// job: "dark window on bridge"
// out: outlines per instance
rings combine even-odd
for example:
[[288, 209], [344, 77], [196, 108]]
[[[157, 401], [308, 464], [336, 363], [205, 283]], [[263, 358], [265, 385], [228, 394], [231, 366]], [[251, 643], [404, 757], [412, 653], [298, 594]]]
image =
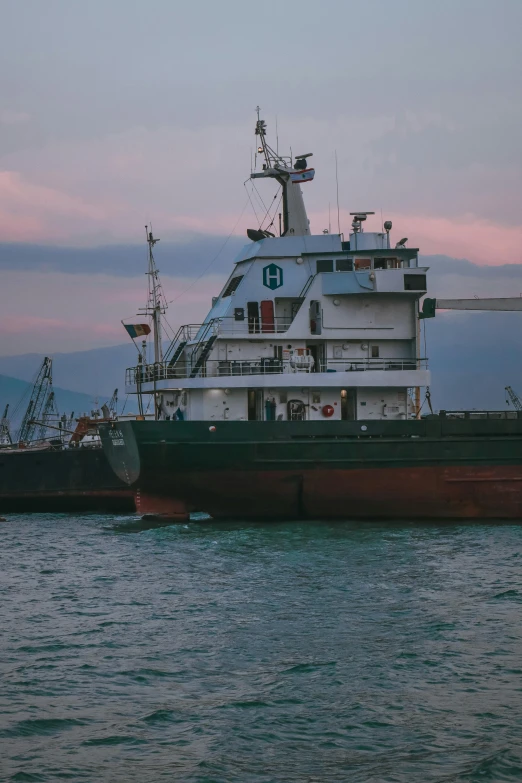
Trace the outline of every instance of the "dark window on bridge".
[[336, 271], [353, 271], [353, 259], [336, 259], [335, 268], [336, 266]]
[[226, 297], [230, 295], [235, 292], [243, 278], [243, 274], [235, 277], [231, 279], [222, 293], [222, 297]]
[[333, 272], [333, 259], [326, 260], [324, 259], [319, 259], [316, 263], [316, 269], [317, 273], [326, 272]]
[[404, 276], [404, 290], [421, 291], [426, 291], [426, 275], [406, 274]]

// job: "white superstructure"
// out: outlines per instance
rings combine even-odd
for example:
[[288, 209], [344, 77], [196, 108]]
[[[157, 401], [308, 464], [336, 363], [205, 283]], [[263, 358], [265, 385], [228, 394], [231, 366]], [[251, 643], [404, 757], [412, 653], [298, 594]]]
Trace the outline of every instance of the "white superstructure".
[[338, 234], [311, 235], [300, 185], [313, 179], [314, 171], [307, 165], [310, 154], [297, 157], [293, 162], [277, 155], [266, 143], [264, 122], [258, 119], [256, 127], [264, 167], [251, 177], [275, 179], [282, 187], [281, 237], [258, 229], [247, 232], [251, 240], [237, 257], [233, 271], [202, 324], [182, 326], [162, 361], [127, 369], [126, 392], [155, 395], [157, 419], [196, 420], [404, 419], [417, 415], [414, 390], [429, 385], [429, 372], [418, 348], [418, 301], [426, 292], [426, 268], [418, 266], [417, 249], [407, 248], [403, 239], [394, 247], [390, 240], [391, 223], [386, 222], [381, 233], [363, 231], [367, 213], [353, 213], [352, 232], [347, 242]]

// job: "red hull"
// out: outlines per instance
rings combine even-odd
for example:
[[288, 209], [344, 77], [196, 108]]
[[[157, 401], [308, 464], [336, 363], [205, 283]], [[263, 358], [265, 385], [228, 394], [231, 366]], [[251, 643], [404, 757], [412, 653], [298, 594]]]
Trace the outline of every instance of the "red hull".
[[171, 509], [173, 518], [181, 519], [193, 510], [205, 511], [215, 518], [264, 519], [314, 518], [343, 519], [420, 519], [424, 518], [467, 519], [522, 519], [522, 471], [518, 465], [485, 467], [436, 466], [358, 469], [301, 470], [297, 471], [213, 471], [185, 473], [160, 478], [161, 491], [152, 495], [140, 490], [139, 509], [152, 513], [156, 509], [165, 517]]

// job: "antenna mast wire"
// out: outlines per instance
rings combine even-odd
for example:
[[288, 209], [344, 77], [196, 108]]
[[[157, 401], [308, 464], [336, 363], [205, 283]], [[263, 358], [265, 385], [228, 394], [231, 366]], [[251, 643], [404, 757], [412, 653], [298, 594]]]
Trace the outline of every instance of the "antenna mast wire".
[[234, 226], [216, 254], [207, 266], [203, 270], [200, 275], [193, 280], [188, 287], [173, 299], [168, 302], [171, 304], [188, 292], [207, 272], [217, 259], [228, 243], [238, 225], [239, 224], [248, 205], [248, 199], [244, 205], [242, 210]]
[[339, 193], [338, 170], [338, 163], [337, 152], [335, 149], [335, 162], [336, 184], [337, 210], [338, 224], [338, 231], [339, 235], [341, 234], [340, 225], [340, 220], [339, 197]]

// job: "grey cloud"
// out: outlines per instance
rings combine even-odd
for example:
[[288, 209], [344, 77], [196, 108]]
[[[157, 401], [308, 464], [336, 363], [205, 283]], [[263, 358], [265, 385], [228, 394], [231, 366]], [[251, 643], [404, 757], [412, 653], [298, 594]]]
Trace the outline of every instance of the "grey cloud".
[[[146, 270], [147, 258], [147, 245], [114, 245], [86, 248], [10, 243], [2, 243], [0, 247], [0, 269], [21, 270], [39, 270], [60, 271], [75, 274], [93, 274], [102, 273], [124, 277], [143, 276]], [[226, 237], [206, 236], [197, 236], [178, 243], [162, 242], [156, 246], [155, 255], [158, 266], [163, 273], [170, 276], [197, 277], [208, 267], [209, 274], [229, 271], [235, 256], [248, 239], [234, 236], [226, 242]]]
[[[407, 0], [371, 0], [363, 4], [338, 0], [320, 5], [310, 0], [265, 3], [261, 14], [257, 6], [238, 1], [186, 3], [156, 0], [144, 6], [121, 0], [92, 0], [88, 5], [54, 2], [32, 3], [30, 19], [23, 4], [12, 4], [3, 21], [0, 90], [11, 108], [31, 112], [42, 145], [49, 139], [90, 138], [142, 125], [153, 129], [165, 123], [190, 128], [241, 122], [258, 101], [274, 111], [301, 118], [326, 114], [330, 120], [347, 113], [372, 117], [406, 108], [456, 107], [464, 100], [483, 103], [484, 116], [494, 95], [517, 90], [520, 55], [518, 37], [522, 16], [519, 0], [492, 3], [479, 0], [413, 4]], [[23, 148], [30, 138], [8, 139], [9, 148]], [[18, 30], [24, 30], [24, 58], [20, 54]]]

